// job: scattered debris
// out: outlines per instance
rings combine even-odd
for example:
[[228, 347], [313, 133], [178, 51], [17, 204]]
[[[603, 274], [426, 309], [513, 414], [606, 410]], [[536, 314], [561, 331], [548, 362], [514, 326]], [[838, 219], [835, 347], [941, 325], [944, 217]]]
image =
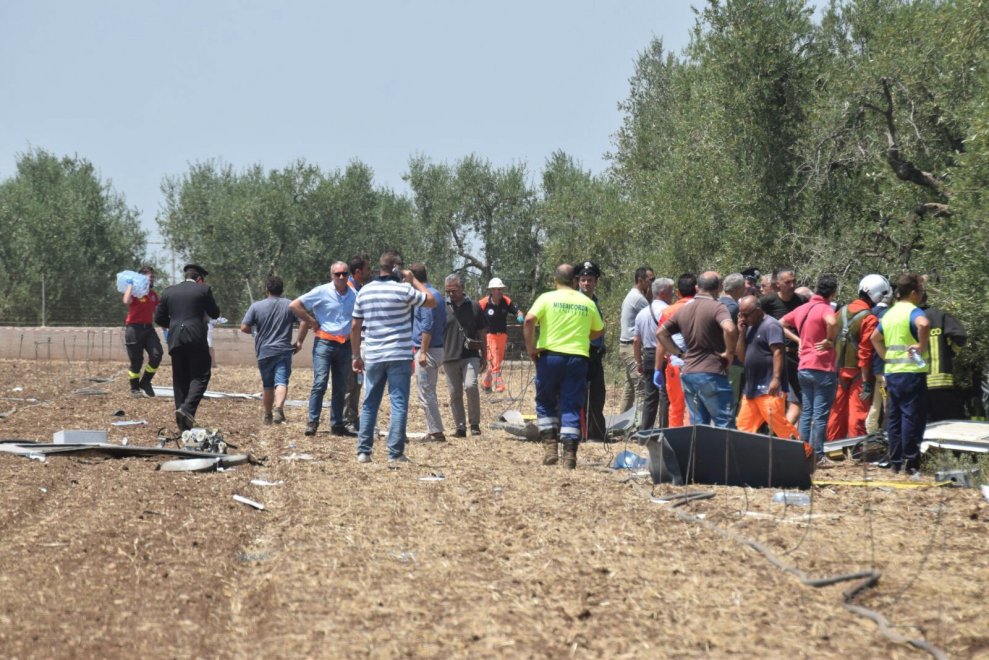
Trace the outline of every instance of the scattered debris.
[[980, 488], [984, 498], [989, 502], [989, 485], [981, 485], [981, 487]]
[[23, 387], [19, 386], [15, 386], [15, 387], [11, 389], [11, 391], [18, 393], [23, 391]]
[[932, 447], [951, 450], [978, 453], [989, 453], [989, 422], [963, 421], [944, 421], [932, 423], [926, 426], [923, 440], [920, 447], [922, 453], [927, 452]]
[[935, 482], [950, 482], [954, 485], [959, 487], [972, 488], [976, 486], [978, 481], [981, 470], [979, 468], [963, 469], [940, 471], [935, 474]]
[[431, 473], [431, 474], [423, 476], [418, 479], [421, 481], [430, 482], [445, 481], [445, 476], [438, 473]]
[[118, 427], [126, 427], [133, 426], [146, 425], [148, 421], [144, 420], [123, 420], [119, 421], [111, 422], [111, 426]]
[[31, 460], [36, 460], [40, 462], [45, 462], [47, 457], [43, 454], [37, 453], [29, 453], [25, 455]]
[[4, 412], [0, 412], [0, 419], [4, 419], [17, 412], [17, 410], [16, 405], [15, 407], [9, 410]]
[[72, 394], [80, 396], [105, 396], [110, 394], [109, 391], [97, 388], [87, 387], [72, 390]]
[[40, 487], [39, 490], [43, 493], [47, 493], [48, 491], [49, 490], [45, 487]]
[[167, 461], [158, 465], [158, 471], [173, 472], [205, 472], [220, 471], [249, 462], [249, 457], [245, 454], [236, 454], [234, 455], [226, 455], [208, 458], [190, 458]]
[[653, 482], [717, 484], [739, 486], [806, 489], [811, 487], [812, 463], [807, 456], [803, 442], [702, 425], [660, 429], [637, 433], [636, 440], [648, 447], [650, 454], [649, 464]]
[[107, 432], [103, 430], [61, 430], [53, 434], [53, 444], [103, 444], [107, 443]]
[[[232, 399], [255, 400], [261, 400], [261, 394], [233, 393], [223, 392], [207, 390], [204, 394], [202, 398], [211, 399]], [[174, 390], [170, 387], [164, 386], [152, 386], [156, 396], [167, 397], [174, 397]]]
[[274, 482], [263, 479], [253, 479], [249, 482], [253, 485], [265, 487], [268, 486], [276, 486], [284, 484], [284, 480], [279, 480]]
[[237, 494], [232, 497], [236, 501], [252, 507], [258, 510], [265, 510], [265, 506], [260, 503]]
[[287, 456], [283, 456], [281, 460], [288, 460], [290, 461], [297, 460], [310, 461], [315, 459], [310, 453], [304, 453], [298, 454], [294, 452]]
[[[232, 458], [232, 456], [201, 451], [172, 448], [132, 445], [126, 446], [106, 443], [96, 444], [57, 444], [19, 441], [0, 441], [0, 452], [29, 456], [34, 453], [45, 456], [54, 455], [80, 455], [99, 456], [109, 458], [164, 456], [175, 456], [189, 458]], [[246, 462], [257, 465], [264, 465], [266, 458], [256, 458], [248, 454]]]
[[110, 414], [112, 415], [110, 416], [121, 417], [122, 417], [126, 415], [125, 411], [123, 409], [119, 409]]

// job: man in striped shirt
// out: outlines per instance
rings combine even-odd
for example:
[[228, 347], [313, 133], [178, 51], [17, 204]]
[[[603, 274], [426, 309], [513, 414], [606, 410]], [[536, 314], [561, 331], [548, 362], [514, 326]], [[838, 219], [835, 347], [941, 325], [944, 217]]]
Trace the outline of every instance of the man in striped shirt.
[[[402, 257], [396, 250], [388, 249], [383, 252], [379, 260], [379, 272], [377, 277], [363, 286], [357, 296], [350, 335], [354, 370], [365, 374], [365, 394], [362, 406], [358, 436], [357, 459], [361, 464], [370, 462], [378, 410], [385, 386], [388, 386], [391, 412], [388, 438], [389, 462], [407, 462], [404, 451], [413, 354], [411, 315], [414, 307], [434, 308], [438, 302], [435, 296], [407, 270], [402, 269]], [[362, 340], [364, 345], [362, 358]]]

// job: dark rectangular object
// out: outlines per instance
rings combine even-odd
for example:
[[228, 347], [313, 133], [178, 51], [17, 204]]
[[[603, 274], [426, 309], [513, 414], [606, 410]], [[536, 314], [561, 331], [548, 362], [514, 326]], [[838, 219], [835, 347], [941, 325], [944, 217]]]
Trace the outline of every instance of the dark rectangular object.
[[660, 483], [662, 437], [674, 452], [682, 473], [684, 483], [714, 484], [739, 486], [810, 489], [813, 463], [806, 455], [803, 442], [708, 426], [697, 425], [677, 428], [654, 429], [636, 434], [637, 441], [650, 450], [650, 472], [654, 483]]

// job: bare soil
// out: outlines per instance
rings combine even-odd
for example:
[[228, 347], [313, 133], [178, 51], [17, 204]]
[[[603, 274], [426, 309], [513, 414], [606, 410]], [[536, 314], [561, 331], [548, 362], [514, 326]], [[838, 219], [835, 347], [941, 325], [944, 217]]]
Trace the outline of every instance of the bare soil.
[[[681, 507], [723, 530], [763, 543], [785, 562], [817, 578], [873, 568], [882, 572], [881, 581], [855, 601], [879, 612], [905, 637], [923, 638], [955, 657], [989, 657], [987, 600], [989, 505], [975, 489], [815, 486], [810, 508], [773, 503], [774, 490], [699, 486], [654, 488], [647, 479], [605, 468], [617, 451], [642, 448], [621, 443], [584, 445], [575, 472], [539, 465], [540, 447], [487, 428], [508, 407], [532, 413], [531, 367], [516, 366], [506, 395], [482, 394], [484, 435], [437, 444], [409, 443], [410, 464], [390, 470], [380, 439], [371, 465], [356, 464], [354, 440], [327, 434], [304, 437], [304, 409], [289, 407], [287, 425], [262, 426], [257, 401], [204, 400], [198, 419], [267, 464], [208, 474], [157, 473], [158, 459], [49, 458], [42, 462], [0, 453], [0, 657], [176, 657], [501, 656], [658, 657], [923, 657], [924, 652], [888, 641], [874, 623], [841, 607], [849, 583], [816, 589], [771, 565], [762, 555], [703, 526], [685, 522], [649, 496], [712, 489], [716, 497]], [[59, 429], [108, 429], [111, 441], [154, 446], [157, 427], [173, 428], [171, 399], [129, 399], [124, 363], [81, 363], [0, 360], [0, 439], [48, 440]], [[260, 385], [254, 368], [222, 366], [214, 371], [211, 390], [257, 392]], [[837, 481], [892, 480], [882, 470], [845, 463], [816, 477]], [[312, 371], [294, 371], [289, 398], [306, 399]], [[148, 425], [121, 429], [109, 425], [117, 408]], [[413, 404], [408, 433], [424, 432], [422, 412]], [[235, 493], [265, 503], [261, 512], [232, 500]], [[104, 396], [73, 395], [81, 386], [106, 389]], [[255, 477], [283, 483], [268, 488], [249, 484]], [[169, 384], [164, 368], [155, 384]], [[286, 460], [304, 452], [314, 460]], [[388, 425], [386, 403], [378, 425]]]

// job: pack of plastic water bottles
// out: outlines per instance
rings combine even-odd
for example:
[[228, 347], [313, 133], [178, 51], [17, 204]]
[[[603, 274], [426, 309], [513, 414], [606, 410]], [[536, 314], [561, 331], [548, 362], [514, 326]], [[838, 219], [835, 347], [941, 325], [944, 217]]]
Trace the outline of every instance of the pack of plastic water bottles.
[[126, 270], [117, 274], [116, 281], [118, 291], [122, 293], [126, 290], [127, 286], [133, 286], [132, 295], [139, 298], [144, 296], [148, 293], [150, 286], [149, 278], [145, 275], [132, 271]]

